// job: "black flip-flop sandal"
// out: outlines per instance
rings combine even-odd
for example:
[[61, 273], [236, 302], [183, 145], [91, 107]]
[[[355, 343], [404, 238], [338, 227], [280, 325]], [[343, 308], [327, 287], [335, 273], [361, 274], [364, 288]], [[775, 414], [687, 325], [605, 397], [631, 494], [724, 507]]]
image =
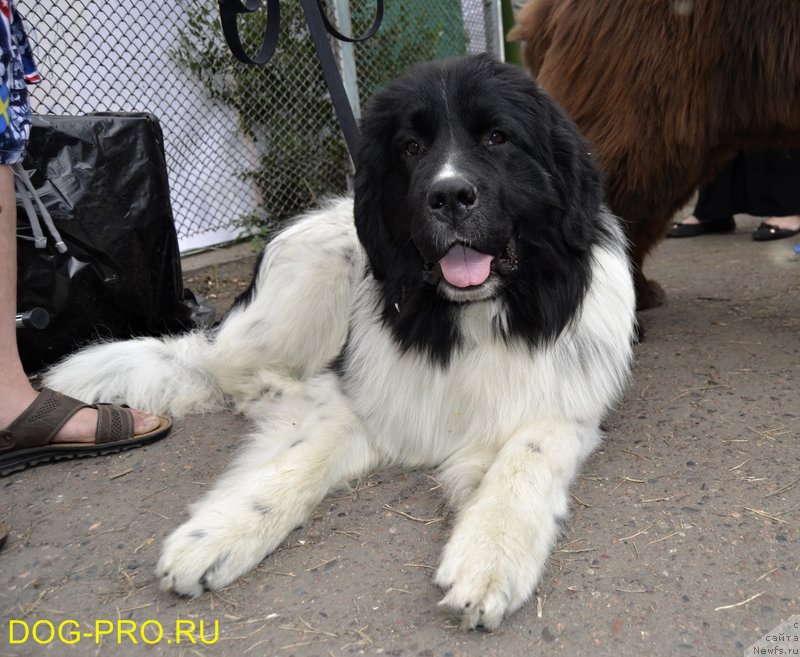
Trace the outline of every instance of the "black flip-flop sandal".
[[[159, 416], [159, 426], [146, 433], [134, 434], [133, 416], [126, 405], [98, 404], [90, 405], [44, 387], [32, 404], [5, 429], [0, 431], [0, 476], [4, 476], [33, 465], [56, 460], [108, 454], [148, 444], [166, 436], [172, 427], [172, 421], [167, 417]], [[86, 407], [98, 409], [98, 418], [94, 443], [74, 442], [51, 443], [53, 437], [76, 412]]]

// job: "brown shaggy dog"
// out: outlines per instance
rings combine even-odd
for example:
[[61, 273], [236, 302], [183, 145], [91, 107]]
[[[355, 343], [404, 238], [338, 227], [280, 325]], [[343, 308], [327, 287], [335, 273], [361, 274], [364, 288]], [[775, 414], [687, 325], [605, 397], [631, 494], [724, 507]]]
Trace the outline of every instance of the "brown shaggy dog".
[[525, 41], [525, 62], [538, 81], [571, 115], [591, 144], [607, 179], [607, 199], [611, 208], [626, 221], [631, 242], [640, 309], [662, 304], [664, 295], [659, 285], [642, 274], [643, 259], [664, 235], [670, 219], [690, 198], [697, 185], [706, 182], [738, 150], [786, 148], [800, 144], [800, 0], [530, 0], [521, 11], [511, 37]]

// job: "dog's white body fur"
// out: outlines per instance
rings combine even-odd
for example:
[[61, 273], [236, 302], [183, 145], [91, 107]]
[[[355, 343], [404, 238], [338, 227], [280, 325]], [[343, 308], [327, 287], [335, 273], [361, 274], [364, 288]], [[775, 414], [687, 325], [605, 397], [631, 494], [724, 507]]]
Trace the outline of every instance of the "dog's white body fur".
[[[177, 337], [133, 340], [90, 347], [51, 370], [46, 384], [84, 401], [112, 401], [178, 416], [233, 407], [254, 420], [257, 427], [247, 448], [208, 494], [192, 508], [191, 518], [168, 537], [157, 570], [163, 588], [192, 596], [227, 585], [253, 568], [308, 516], [330, 490], [383, 465], [436, 466], [457, 515], [435, 581], [448, 592], [440, 604], [461, 615], [464, 627], [493, 627], [530, 597], [557, 537], [558, 521], [568, 512], [568, 488], [584, 459], [600, 441], [599, 423], [624, 385], [631, 361], [634, 292], [621, 234], [610, 244], [592, 247], [591, 286], [574, 320], [556, 340], [541, 349], [501, 337], [491, 328], [506, 321], [499, 300], [463, 304], [458, 311], [463, 344], [445, 368], [432, 363], [424, 353], [400, 350], [380, 318], [379, 285], [365, 270], [366, 259], [353, 226], [352, 201], [343, 198], [301, 218], [272, 241], [259, 269], [257, 293], [248, 305], [235, 308], [214, 334], [196, 332]], [[347, 343], [344, 380], [326, 368]]]

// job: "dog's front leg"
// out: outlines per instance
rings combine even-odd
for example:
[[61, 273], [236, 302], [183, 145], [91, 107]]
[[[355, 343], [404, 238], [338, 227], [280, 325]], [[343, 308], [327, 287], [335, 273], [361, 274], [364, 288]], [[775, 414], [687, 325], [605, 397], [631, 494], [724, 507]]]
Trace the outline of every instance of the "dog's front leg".
[[504, 616], [520, 607], [532, 594], [558, 534], [558, 521], [568, 512], [568, 488], [585, 456], [597, 442], [598, 432], [565, 420], [554, 420], [527, 427], [513, 435], [501, 449], [476, 490], [458, 514], [452, 536], [445, 548], [435, 581], [448, 592], [439, 605], [461, 617], [463, 628], [472, 629], [479, 626], [490, 630], [498, 627]]
[[305, 522], [313, 510], [329, 491], [364, 473], [376, 464], [378, 457], [369, 443], [365, 429], [335, 385], [322, 385], [324, 396], [309, 393], [320, 380], [334, 375], [323, 375], [311, 381], [304, 393], [285, 400], [275, 408], [274, 419], [264, 424], [233, 466], [204, 498], [192, 508], [191, 518], [171, 534], [166, 541], [157, 568], [161, 588], [185, 595], [198, 596], [206, 589], [211, 590], [222, 588], [252, 569], [281, 543], [291, 531]]

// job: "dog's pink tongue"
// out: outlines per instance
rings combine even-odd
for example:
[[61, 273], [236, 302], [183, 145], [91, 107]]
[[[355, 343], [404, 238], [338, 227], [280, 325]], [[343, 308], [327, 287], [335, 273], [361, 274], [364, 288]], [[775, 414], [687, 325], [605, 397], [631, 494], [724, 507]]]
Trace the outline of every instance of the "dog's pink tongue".
[[461, 288], [482, 284], [489, 277], [492, 256], [474, 250], [462, 245], [458, 244], [453, 246], [439, 262], [445, 280], [453, 286]]

